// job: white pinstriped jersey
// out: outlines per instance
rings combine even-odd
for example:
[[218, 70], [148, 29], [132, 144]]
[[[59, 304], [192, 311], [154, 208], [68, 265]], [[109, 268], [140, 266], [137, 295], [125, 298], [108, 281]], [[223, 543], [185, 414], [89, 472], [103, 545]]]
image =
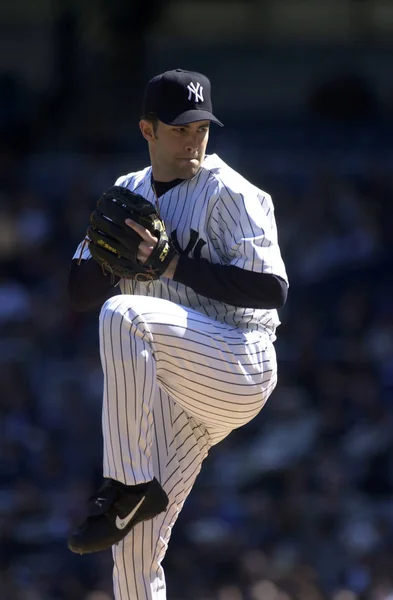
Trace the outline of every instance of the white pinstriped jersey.
[[[279, 249], [273, 202], [270, 195], [257, 188], [230, 167], [215, 154], [206, 156], [200, 171], [192, 179], [184, 181], [161, 196], [158, 200], [160, 215], [164, 222], [168, 233], [182, 251], [190, 257], [206, 259], [212, 263], [236, 266], [250, 271], [274, 274], [288, 281], [284, 263]], [[211, 299], [194, 292], [191, 288], [162, 276], [159, 280], [146, 283], [123, 279], [119, 282], [122, 293], [158, 297], [192, 308], [217, 320], [241, 328], [251, 330], [265, 330], [274, 342], [276, 328], [280, 323], [277, 311], [238, 307]], [[152, 167], [148, 167], [143, 170], [120, 177], [115, 183], [139, 194], [156, 205], [155, 195], [151, 183]], [[90, 255], [87, 245], [82, 254], [82, 259], [88, 259]], [[79, 258], [81, 249], [80, 244], [73, 258]]]

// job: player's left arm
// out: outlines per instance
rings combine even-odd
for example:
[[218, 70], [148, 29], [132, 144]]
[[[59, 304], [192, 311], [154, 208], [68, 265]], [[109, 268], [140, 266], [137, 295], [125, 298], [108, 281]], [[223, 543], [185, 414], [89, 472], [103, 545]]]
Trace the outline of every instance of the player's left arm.
[[[224, 303], [246, 308], [277, 309], [283, 307], [286, 301], [288, 285], [286, 281], [280, 277], [270, 273], [257, 273], [242, 269], [236, 266], [211, 263], [205, 259], [195, 259], [182, 255], [177, 255], [173, 259], [164, 273], [163, 276], [183, 284], [191, 288], [197, 293]], [[152, 241], [149, 233], [138, 226], [134, 225], [133, 228], [140, 234], [144, 241], [140, 245], [141, 251], [137, 258], [142, 261], [150, 254]]]
[[[237, 224], [234, 228], [227, 227], [225, 241], [227, 251], [231, 259], [231, 265], [250, 271], [273, 274], [281, 278], [288, 284], [288, 280], [278, 241], [278, 234], [273, 201], [269, 194], [260, 192], [253, 194], [240, 194], [231, 196], [232, 206], [228, 201], [224, 204], [229, 204], [228, 209], [232, 211], [233, 217]], [[235, 205], [238, 212], [233, 211]]]
[[[205, 259], [198, 260], [182, 255], [175, 257], [164, 275], [191, 288], [197, 293], [216, 300], [241, 307], [271, 309], [281, 308], [286, 302], [288, 286], [287, 276], [278, 243], [274, 211], [270, 196], [259, 198], [254, 195], [248, 199], [240, 195], [230, 197], [236, 204], [238, 214], [233, 221], [233, 226], [227, 228], [226, 239], [222, 240], [228, 260], [228, 264], [214, 264]], [[147, 237], [144, 245], [147, 256], [150, 250]], [[141, 230], [139, 235], [144, 236]], [[139, 258], [144, 259], [143, 254]]]
[[243, 308], [268, 309], [279, 309], [283, 307], [287, 299], [288, 283], [280, 277], [267, 273], [258, 273], [245, 270], [235, 266], [210, 263], [207, 259], [197, 260], [181, 255], [174, 275], [173, 280], [192, 288], [196, 293], [224, 303]]

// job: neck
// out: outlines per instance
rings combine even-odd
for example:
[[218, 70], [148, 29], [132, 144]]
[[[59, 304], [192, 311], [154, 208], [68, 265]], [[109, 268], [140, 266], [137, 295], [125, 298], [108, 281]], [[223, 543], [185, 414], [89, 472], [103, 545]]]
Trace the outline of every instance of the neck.
[[179, 179], [174, 179], [170, 181], [164, 182], [155, 180], [153, 174], [151, 178], [152, 187], [155, 193], [157, 198], [161, 196], [170, 190], [183, 182], [185, 180]]
[[152, 168], [152, 178], [154, 182], [159, 183], [169, 183], [177, 179], [176, 177], [170, 176], [166, 176], [156, 173]]
[[171, 174], [165, 173], [162, 169], [158, 168], [151, 156], [152, 177], [153, 181], [158, 182], [167, 183], [172, 181], [176, 179], [176, 177]]

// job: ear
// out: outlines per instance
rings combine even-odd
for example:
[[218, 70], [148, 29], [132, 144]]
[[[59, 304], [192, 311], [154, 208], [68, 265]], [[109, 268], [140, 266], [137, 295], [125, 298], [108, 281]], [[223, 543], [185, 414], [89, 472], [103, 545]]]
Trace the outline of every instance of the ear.
[[154, 141], [156, 136], [155, 135], [153, 125], [150, 121], [143, 119], [142, 119], [139, 124], [140, 130], [142, 134], [142, 135], [146, 141], [150, 142]]

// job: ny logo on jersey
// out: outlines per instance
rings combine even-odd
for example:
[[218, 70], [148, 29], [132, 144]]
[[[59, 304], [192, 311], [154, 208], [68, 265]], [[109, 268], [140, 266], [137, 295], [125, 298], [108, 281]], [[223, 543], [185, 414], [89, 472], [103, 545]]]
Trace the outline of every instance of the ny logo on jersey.
[[188, 92], [189, 90], [188, 100], [192, 100], [192, 96], [194, 93], [194, 100], [196, 103], [200, 101], [201, 102], [205, 101], [204, 100], [203, 93], [203, 86], [201, 86], [199, 82], [195, 85], [193, 82], [189, 82], [191, 83], [187, 86]]
[[177, 228], [171, 234], [171, 240], [175, 248], [179, 254], [189, 255], [192, 251], [195, 259], [198, 260], [201, 258], [201, 251], [203, 247], [207, 243], [202, 239], [198, 239], [198, 232], [192, 229], [190, 231], [190, 238], [188, 243], [185, 249], [183, 250], [180, 245], [177, 236]]

